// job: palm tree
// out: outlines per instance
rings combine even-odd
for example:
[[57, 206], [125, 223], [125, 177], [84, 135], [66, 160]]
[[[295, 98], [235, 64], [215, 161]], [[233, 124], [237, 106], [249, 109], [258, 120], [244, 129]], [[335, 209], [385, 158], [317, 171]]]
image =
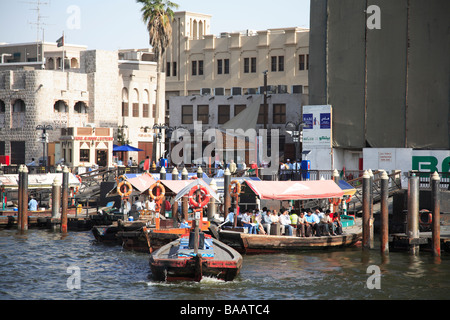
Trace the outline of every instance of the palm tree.
[[172, 35], [172, 30], [171, 23], [174, 17], [174, 13], [172, 9], [177, 9], [180, 5], [167, 0], [136, 0], [136, 2], [142, 5], [141, 12], [143, 21], [146, 25], [149, 33], [149, 44], [152, 46], [157, 64], [156, 106], [156, 117], [155, 121], [159, 121], [161, 115], [160, 98], [160, 86], [161, 72], [163, 61], [163, 56], [170, 43]]

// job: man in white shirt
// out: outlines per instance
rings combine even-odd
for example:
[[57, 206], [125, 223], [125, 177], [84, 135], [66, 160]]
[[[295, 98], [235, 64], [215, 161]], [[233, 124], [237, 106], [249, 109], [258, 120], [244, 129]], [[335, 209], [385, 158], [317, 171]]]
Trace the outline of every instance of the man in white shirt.
[[251, 223], [251, 219], [252, 215], [250, 213], [246, 212], [245, 212], [242, 217], [242, 220], [243, 226], [248, 228], [248, 233], [251, 234], [257, 234], [256, 227], [256, 225], [254, 225]]
[[292, 236], [292, 231], [293, 229], [291, 225], [289, 224], [291, 223], [289, 215], [287, 209], [279, 218], [279, 220], [281, 224], [284, 228], [284, 234], [287, 236]]

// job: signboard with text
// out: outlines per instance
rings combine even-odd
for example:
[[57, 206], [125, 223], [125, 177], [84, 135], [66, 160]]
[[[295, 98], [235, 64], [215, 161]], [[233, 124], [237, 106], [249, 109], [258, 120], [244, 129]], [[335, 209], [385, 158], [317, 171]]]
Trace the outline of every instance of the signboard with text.
[[332, 144], [332, 109], [331, 105], [309, 105], [307, 106], [303, 106], [303, 120], [304, 124], [303, 131], [303, 149], [307, 150], [310, 149], [314, 149], [331, 148]]

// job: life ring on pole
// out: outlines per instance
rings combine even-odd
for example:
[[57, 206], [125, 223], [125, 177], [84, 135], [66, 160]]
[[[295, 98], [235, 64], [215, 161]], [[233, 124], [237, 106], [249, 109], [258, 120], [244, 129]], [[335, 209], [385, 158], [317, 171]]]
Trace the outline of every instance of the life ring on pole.
[[126, 176], [124, 175], [123, 175], [119, 176], [119, 177], [115, 179], [118, 184], [123, 181], [127, 180]]
[[[149, 191], [149, 196], [156, 201], [161, 199], [164, 197], [165, 193], [165, 189], [163, 185], [158, 181], [149, 188], [148, 193]], [[153, 192], [153, 188], [154, 189], [157, 188], [160, 190], [160, 194], [159, 195], [155, 195]]]
[[229, 192], [231, 196], [238, 196], [241, 192], [241, 187], [240, 183], [236, 180], [234, 180], [230, 183], [229, 188]]
[[352, 195], [348, 195], [350, 196], [344, 201], [347, 203], [349, 203], [351, 201], [352, 197]]
[[[190, 190], [189, 195], [189, 202], [191, 206], [197, 208], [201, 208], [207, 205], [211, 197], [209, 191], [203, 186], [197, 185], [199, 186], [195, 186]], [[200, 198], [201, 197], [199, 202], [196, 201], [196, 196], [193, 194], [200, 189], [201, 194]]]
[[[431, 225], [432, 221], [432, 213], [428, 210], [424, 209], [419, 212], [419, 223], [423, 225]], [[426, 220], [423, 219], [426, 218]]]
[[[124, 181], [119, 182], [118, 187], [117, 185], [117, 190], [118, 194], [122, 197], [128, 197], [132, 192], [132, 186], [129, 182], [124, 180]], [[122, 191], [122, 187], [126, 186], [126, 191]]]

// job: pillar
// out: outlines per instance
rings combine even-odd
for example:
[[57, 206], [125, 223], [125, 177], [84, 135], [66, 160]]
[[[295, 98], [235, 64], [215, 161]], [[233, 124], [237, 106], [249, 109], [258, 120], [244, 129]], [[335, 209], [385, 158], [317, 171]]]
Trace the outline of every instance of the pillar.
[[419, 252], [419, 248], [418, 244], [414, 244], [415, 240], [419, 238], [419, 179], [415, 173], [411, 173], [408, 183], [408, 202], [407, 225], [407, 235], [410, 245], [409, 250], [411, 254], [416, 254]]
[[439, 187], [440, 183], [440, 178], [438, 173], [434, 172], [431, 176], [432, 202], [432, 233], [433, 255], [439, 257], [441, 256], [440, 239], [440, 191]]
[[381, 175], [381, 228], [380, 237], [381, 245], [380, 249], [382, 254], [385, 254], [389, 252], [389, 221], [388, 201], [389, 197], [389, 178], [386, 172], [384, 170]]

